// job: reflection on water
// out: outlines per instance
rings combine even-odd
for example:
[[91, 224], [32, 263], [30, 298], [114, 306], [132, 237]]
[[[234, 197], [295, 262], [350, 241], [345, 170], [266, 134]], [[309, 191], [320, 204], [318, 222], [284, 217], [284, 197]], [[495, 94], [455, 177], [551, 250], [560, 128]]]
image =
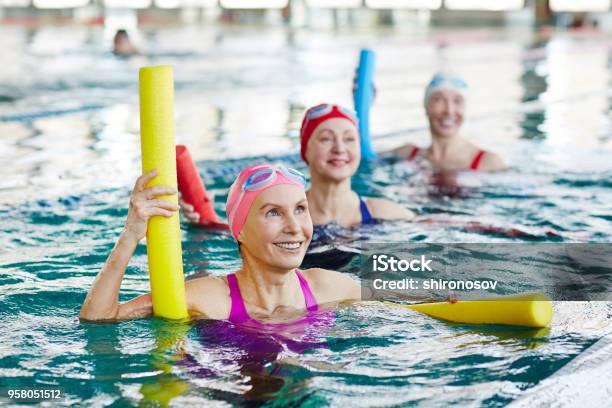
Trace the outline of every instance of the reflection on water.
[[[451, 326], [405, 310], [394, 310], [378, 305], [359, 305], [339, 310], [335, 325], [323, 333], [326, 346], [297, 351], [275, 338], [266, 339], [274, 348], [271, 354], [252, 356], [244, 346], [215, 341], [219, 329], [204, 321], [192, 326], [175, 326], [153, 319], [109, 325], [79, 324], [75, 317], [87, 290], [123, 225], [130, 188], [140, 170], [137, 71], [141, 65], [170, 64], [175, 68], [177, 141], [189, 146], [222, 214], [227, 186], [248, 155], [262, 161], [281, 154], [285, 162], [304, 168], [297, 157], [299, 126], [304, 107], [324, 101], [351, 105], [351, 82], [360, 47], [368, 45], [377, 51], [377, 99], [371, 115], [376, 148], [382, 150], [408, 141], [425, 146], [429, 141], [422, 107], [423, 89], [435, 69], [450, 68], [464, 75], [471, 85], [464, 136], [503, 155], [513, 168], [504, 174], [465, 173], [434, 175], [409, 163], [383, 160], [362, 166], [353, 183], [359, 194], [388, 196], [421, 214], [414, 223], [383, 223], [339, 243], [351, 249], [361, 237], [417, 242], [611, 241], [612, 233], [609, 150], [612, 146], [610, 40], [599, 36], [558, 34], [546, 39], [502, 30], [406, 32], [333, 32], [251, 28], [187, 27], [145, 32], [145, 55], [124, 61], [103, 50], [103, 32], [97, 28], [56, 27], [42, 30], [0, 26], [0, 50], [9, 62], [0, 69], [0, 340], [0, 376], [3, 386], [61, 386], [70, 393], [69, 405], [161, 403], [250, 404], [276, 398], [288, 404], [351, 405], [362, 403], [415, 404], [425, 399], [441, 404], [504, 405], [554, 372], [595, 340], [588, 334], [558, 330], [514, 333], [504, 329]], [[238, 268], [237, 248], [228, 233], [184, 228], [185, 274], [221, 273]], [[145, 247], [140, 245], [127, 271], [120, 300], [148, 291]]]
[[[521, 77], [521, 82], [523, 86], [524, 94], [522, 98], [522, 102], [530, 102], [537, 101], [540, 96], [546, 92], [548, 87], [547, 80], [547, 71], [545, 55], [546, 51], [545, 48], [549, 41], [549, 37], [537, 39], [526, 48], [527, 52], [533, 58], [525, 58], [523, 62], [523, 67], [524, 71]], [[543, 110], [536, 110], [529, 112], [525, 112], [520, 124], [524, 131], [521, 137], [527, 139], [541, 139], [545, 138], [545, 134], [541, 126], [545, 120], [545, 116]]]

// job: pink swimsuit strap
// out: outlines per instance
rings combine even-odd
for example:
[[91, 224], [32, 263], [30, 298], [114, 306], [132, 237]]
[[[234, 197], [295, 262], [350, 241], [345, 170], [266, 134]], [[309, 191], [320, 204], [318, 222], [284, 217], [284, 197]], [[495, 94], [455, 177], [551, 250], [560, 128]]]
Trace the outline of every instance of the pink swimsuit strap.
[[[229, 317], [229, 321], [233, 323], [242, 323], [249, 322], [260, 323], [253, 319], [249, 316], [241, 293], [236, 276], [233, 272], [232, 274], [227, 275], [227, 279], [230, 291], [231, 305], [231, 309]], [[294, 269], [298, 278], [305, 302], [306, 309], [309, 311], [314, 311], [318, 310], [318, 306], [314, 296], [306, 280], [298, 269]]]

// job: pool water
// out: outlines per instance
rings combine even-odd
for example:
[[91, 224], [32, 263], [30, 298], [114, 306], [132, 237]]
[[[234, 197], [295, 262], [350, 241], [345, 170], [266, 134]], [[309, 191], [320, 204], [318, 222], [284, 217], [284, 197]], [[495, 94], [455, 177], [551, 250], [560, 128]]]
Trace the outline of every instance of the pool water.
[[[170, 323], [156, 318], [112, 324], [78, 323], [77, 314], [87, 291], [123, 227], [130, 189], [140, 170], [136, 71], [140, 66], [167, 63], [175, 67], [177, 141], [189, 145], [221, 215], [231, 177], [249, 162], [272, 159], [304, 168], [296, 159], [299, 123], [305, 106], [328, 100], [350, 105], [350, 83], [360, 47], [369, 46], [377, 51], [377, 98], [371, 115], [375, 148], [380, 151], [407, 141], [425, 145], [428, 137], [422, 107], [422, 89], [435, 70], [448, 67], [463, 74], [471, 86], [464, 134], [472, 140], [501, 154], [513, 169], [502, 174], [461, 173], [432, 185], [430, 173], [410, 163], [384, 160], [362, 167], [353, 184], [360, 194], [392, 197], [421, 215], [416, 223], [382, 224], [361, 232], [372, 238], [424, 242], [609, 242], [612, 237], [612, 201], [611, 40], [601, 33], [556, 34], [550, 37], [510, 30], [386, 30], [287, 33], [284, 28], [166, 28], [144, 33], [148, 45], [143, 55], [124, 61], [103, 52], [103, 36], [98, 28], [60, 27], [33, 29], [0, 26], [0, 50], [11, 62], [0, 70], [0, 366], [0, 387], [62, 388], [66, 395], [63, 405], [137, 405], [141, 403], [296, 406], [449, 405], [503, 406], [516, 400], [578, 356], [610, 330], [611, 304], [556, 305], [553, 328], [527, 331], [493, 326], [450, 325], [409, 311], [367, 302], [337, 308], [334, 326], [310, 333], [308, 342], [299, 336], [255, 335], [221, 322]], [[183, 227], [183, 257], [186, 275], [223, 274], [240, 266], [237, 250], [228, 233]], [[127, 271], [121, 291], [121, 301], [148, 291], [146, 248], [140, 245]], [[582, 377], [609, 387], [606, 376], [589, 377], [591, 370]], [[341, 244], [354, 248], [352, 238]]]

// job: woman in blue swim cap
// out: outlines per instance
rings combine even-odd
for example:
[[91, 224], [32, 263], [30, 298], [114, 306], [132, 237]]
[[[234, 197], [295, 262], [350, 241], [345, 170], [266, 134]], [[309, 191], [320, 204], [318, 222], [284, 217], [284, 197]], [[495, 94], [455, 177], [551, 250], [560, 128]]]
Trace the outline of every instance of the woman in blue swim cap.
[[393, 150], [393, 154], [412, 160], [423, 158], [432, 163], [437, 170], [446, 171], [470, 170], [491, 171], [499, 171], [507, 168], [500, 156], [490, 151], [480, 148], [458, 134], [464, 119], [466, 99], [468, 88], [467, 83], [460, 77], [450, 73], [440, 72], [435, 75], [427, 86], [424, 99], [424, 106], [428, 118], [431, 136], [431, 145], [427, 148], [422, 148], [410, 143]]

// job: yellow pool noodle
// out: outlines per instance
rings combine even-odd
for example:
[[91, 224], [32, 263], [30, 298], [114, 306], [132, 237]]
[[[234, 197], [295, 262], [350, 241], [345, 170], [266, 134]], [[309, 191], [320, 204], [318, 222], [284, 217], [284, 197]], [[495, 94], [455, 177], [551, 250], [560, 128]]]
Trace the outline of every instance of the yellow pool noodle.
[[[171, 66], [154, 66], [141, 68], [139, 73], [142, 168], [143, 173], [156, 169], [160, 172], [147, 186], [159, 185], [177, 187], [173, 94], [173, 72]], [[179, 215], [176, 211], [172, 217], [154, 216], [149, 219], [147, 230], [147, 250], [154, 315], [171, 319], [182, 319], [188, 317], [186, 301], [182, 259]], [[177, 195], [157, 197], [178, 204]]]
[[536, 293], [516, 295], [487, 299], [459, 301], [455, 303], [446, 302], [415, 304], [402, 304], [392, 303], [393, 305], [411, 309], [428, 315], [435, 318], [453, 322], [472, 324], [494, 324], [533, 327], [546, 327], [552, 319], [552, 304], [549, 298], [542, 294]]

